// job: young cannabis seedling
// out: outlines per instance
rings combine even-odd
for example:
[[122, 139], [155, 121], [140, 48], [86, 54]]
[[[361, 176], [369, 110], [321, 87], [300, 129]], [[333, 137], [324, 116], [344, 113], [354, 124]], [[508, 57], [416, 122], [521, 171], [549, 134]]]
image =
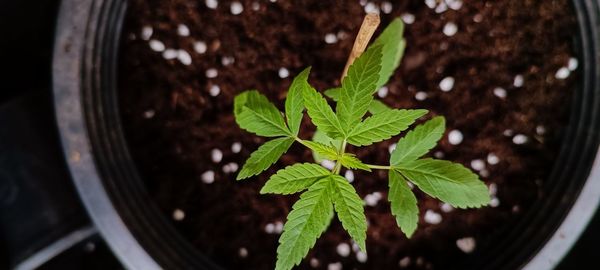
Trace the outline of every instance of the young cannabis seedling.
[[[313, 246], [318, 238], [327, 228], [336, 213], [344, 228], [362, 251], [366, 251], [366, 238], [367, 222], [364, 212], [363, 202], [352, 185], [343, 177], [339, 175], [341, 168], [364, 170], [389, 170], [389, 186], [388, 199], [391, 204], [391, 211], [401, 229], [409, 238], [417, 228], [419, 216], [416, 198], [409, 185], [409, 181], [429, 195], [458, 208], [480, 207], [489, 203], [488, 189], [478, 176], [461, 165], [447, 161], [421, 157], [434, 147], [445, 132], [445, 121], [443, 117], [435, 117], [410, 131], [398, 141], [396, 149], [392, 152], [389, 165], [373, 165], [364, 163], [354, 155], [345, 151], [347, 144], [360, 147], [383, 141], [399, 134], [428, 112], [425, 110], [392, 109], [373, 98], [374, 93], [387, 82], [399, 64], [405, 47], [402, 22], [396, 18], [376, 40], [349, 68], [347, 76], [343, 78], [341, 87], [324, 92], [336, 102], [335, 112], [329, 105], [327, 100], [308, 83], [310, 68], [305, 69], [293, 81], [289, 89], [285, 103], [285, 120], [280, 111], [264, 96], [255, 90], [243, 92], [234, 98], [234, 112], [236, 121], [241, 128], [256, 135], [273, 138], [253, 152], [237, 176], [238, 181], [259, 174], [271, 166], [296, 142], [312, 150], [316, 156], [337, 162], [331, 171], [317, 164], [309, 163], [295, 164], [280, 170], [268, 180], [261, 190], [261, 194], [288, 194], [303, 192], [287, 218], [277, 251], [276, 270], [288, 270], [299, 264]], [[318, 140], [306, 140], [298, 137], [304, 109], [317, 128]]]

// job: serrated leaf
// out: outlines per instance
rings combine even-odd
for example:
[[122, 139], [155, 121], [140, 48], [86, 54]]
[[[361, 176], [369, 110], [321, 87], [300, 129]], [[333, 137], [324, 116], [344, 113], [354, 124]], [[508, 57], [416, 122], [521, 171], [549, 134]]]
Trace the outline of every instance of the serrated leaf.
[[[318, 129], [317, 129], [314, 134], [312, 138], [312, 141], [323, 144], [324, 145], [331, 145], [336, 146], [336, 153], [338, 150], [337, 146], [341, 144], [341, 140], [332, 139], [323, 132], [322, 132]], [[314, 158], [316, 163], [321, 163], [324, 159], [328, 158], [324, 157], [315, 151], [312, 151], [313, 157]]]
[[294, 141], [294, 138], [283, 137], [285, 138], [277, 138], [267, 142], [259, 147], [257, 150], [252, 153], [240, 171], [237, 177], [237, 180], [241, 180], [258, 174], [262, 172], [268, 168], [274, 163], [287, 151]]
[[397, 165], [401, 163], [415, 160], [430, 151], [437, 143], [444, 133], [445, 129], [445, 118], [438, 116], [415, 128], [398, 141], [395, 150], [391, 153], [390, 164], [393, 165]]
[[406, 179], [399, 173], [393, 170], [389, 170], [389, 188], [388, 199], [390, 202], [392, 215], [393, 214], [398, 225], [409, 239], [415, 231], [418, 225], [419, 215], [419, 209], [417, 205], [417, 199], [409, 186]]
[[427, 110], [395, 110], [389, 110], [369, 117], [355, 127], [348, 136], [348, 143], [357, 146], [363, 146], [389, 139], [403, 131], [415, 122], [415, 120], [427, 113]]
[[395, 70], [399, 65], [405, 50], [406, 43], [403, 37], [404, 29], [404, 24], [400, 18], [396, 18], [387, 26], [374, 42], [371, 46], [382, 45], [382, 61], [381, 63], [382, 67], [380, 73], [380, 77], [377, 83], [377, 89], [378, 89], [385, 85], [393, 74]]
[[365, 242], [366, 238], [367, 223], [363, 205], [363, 201], [358, 195], [353, 186], [343, 177], [339, 175], [333, 175], [332, 177], [334, 188], [333, 202], [335, 210], [344, 228], [350, 235], [354, 241], [358, 244], [362, 251], [366, 251], [366, 246]]
[[488, 204], [490, 200], [489, 192], [486, 186], [478, 177], [478, 176], [462, 165], [443, 160], [427, 159], [422, 159], [413, 161], [401, 163], [393, 168], [397, 170], [405, 177], [416, 185], [423, 191], [431, 196], [458, 208], [480, 207]]
[[303, 141], [304, 144], [314, 152], [326, 159], [331, 160], [333, 161], [338, 159], [338, 152], [336, 148], [334, 146], [322, 144], [322, 143], [311, 141]]
[[348, 153], [344, 153], [339, 159], [339, 163], [340, 161], [342, 165], [343, 166], [350, 169], [358, 169], [368, 171], [370, 172], [371, 170], [367, 165], [363, 163], [357, 158], [353, 155]]
[[292, 207], [293, 209], [289, 214], [281, 236], [279, 240], [280, 245], [277, 250], [277, 254], [276, 270], [289, 270], [300, 263], [303, 258], [314, 245], [317, 239], [327, 228], [331, 220], [333, 213], [333, 207], [331, 199], [332, 187], [331, 182], [331, 178], [327, 177], [318, 181], [309, 188]]
[[331, 175], [331, 172], [317, 164], [305, 163], [292, 165], [280, 170], [274, 175], [272, 175], [260, 192], [262, 194], [266, 194], [266, 193], [287, 195], [305, 190], [318, 180], [324, 177]]
[[344, 137], [345, 133], [336, 115], [331, 108], [324, 97], [313, 88], [309, 87], [303, 91], [304, 104], [312, 121], [320, 130], [324, 132], [330, 137], [335, 139]]
[[[379, 100], [375, 99], [374, 98], [369, 106], [368, 110], [371, 114], [375, 114], [383, 112], [389, 110], [393, 109], [392, 108], [386, 105], [386, 104]], [[327, 96], [337, 102], [339, 101], [339, 97], [341, 90], [341, 88], [333, 88], [331, 89], [327, 90], [323, 93]]]
[[373, 99], [373, 93], [377, 90], [376, 85], [379, 79], [379, 73], [381, 69], [382, 46], [374, 46], [361, 55], [350, 67], [348, 71], [348, 75], [342, 80], [342, 87], [337, 104], [336, 111], [339, 121], [343, 129], [346, 133], [352, 129], [360, 122], [367, 111]]
[[290, 136], [291, 134], [285, 123], [281, 113], [267, 98], [255, 90], [251, 90], [242, 93], [234, 98], [234, 113], [237, 124], [243, 129], [261, 136], [269, 137]]
[[298, 135], [300, 126], [302, 119], [304, 107], [303, 92], [306, 89], [310, 87], [307, 80], [311, 69], [310, 67], [304, 70], [298, 75], [294, 79], [290, 87], [286, 98], [285, 105], [285, 109], [287, 121], [289, 127], [292, 133], [297, 136]]

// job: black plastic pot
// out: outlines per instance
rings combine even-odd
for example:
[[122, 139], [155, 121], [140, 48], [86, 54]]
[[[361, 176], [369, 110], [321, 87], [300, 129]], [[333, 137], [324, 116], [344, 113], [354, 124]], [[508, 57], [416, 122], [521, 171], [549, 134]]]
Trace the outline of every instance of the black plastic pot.
[[[54, 52], [54, 88], [56, 112], [66, 158], [79, 193], [99, 231], [127, 268], [134, 269], [219, 269], [191, 246], [172, 226], [160, 212], [148, 194], [128, 151], [122, 131], [116, 97], [117, 58], [119, 41], [126, 5], [124, 0], [64, 0], [61, 7]], [[568, 251], [583, 230], [598, 206], [600, 199], [600, 160], [597, 155], [600, 138], [600, 39], [600, 8], [595, 0], [573, 0], [580, 27], [572, 32], [578, 55], [581, 60], [581, 78], [573, 100], [569, 127], [566, 131], [560, 155], [545, 186], [546, 199], [536, 202], [518, 223], [507, 225], [507, 231], [499, 233], [498, 242], [492, 247], [483, 247], [462, 269], [552, 269]]]

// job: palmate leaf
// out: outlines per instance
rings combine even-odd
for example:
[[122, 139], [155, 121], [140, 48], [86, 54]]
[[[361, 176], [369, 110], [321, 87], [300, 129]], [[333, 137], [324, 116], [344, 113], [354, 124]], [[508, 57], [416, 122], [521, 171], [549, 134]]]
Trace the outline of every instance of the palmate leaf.
[[308, 83], [308, 78], [311, 68], [309, 67], [302, 71], [299, 75], [295, 77], [290, 87], [286, 98], [285, 105], [285, 111], [288, 125], [292, 133], [297, 136], [298, 134], [303, 115], [304, 106], [303, 93], [305, 90], [311, 87]]
[[370, 172], [371, 170], [367, 165], [363, 163], [357, 158], [352, 154], [346, 153], [345, 153], [339, 158], [339, 162], [341, 162], [342, 166], [343, 166], [350, 169], [358, 169], [368, 171]]
[[[331, 145], [336, 146], [341, 145], [342, 141], [333, 139], [328, 136], [323, 132], [318, 129], [317, 129], [314, 134], [312, 140], [315, 142], [320, 143], [324, 145]], [[312, 151], [315, 162], [320, 163], [325, 159], [328, 159], [317, 152], [313, 150], [314, 151]], [[337, 146], [335, 150], [336, 152], [338, 151]]]
[[281, 157], [281, 155], [287, 151], [294, 141], [294, 138], [285, 137], [283, 138], [277, 138], [267, 142], [259, 147], [258, 149], [251, 154], [249, 158], [243, 166], [238, 175], [236, 180], [241, 180], [258, 174], [270, 167], [274, 163]]
[[273, 194], [282, 194], [284, 195], [299, 192], [305, 190], [318, 180], [324, 177], [331, 175], [331, 172], [317, 164], [306, 163], [300, 164], [301, 163], [292, 165], [280, 170], [268, 180], [259, 193], [264, 194], [270, 193]]
[[478, 176], [468, 169], [459, 164], [443, 160], [427, 159], [422, 159], [401, 163], [392, 167], [396, 170], [426, 193], [431, 196], [458, 208], [480, 207], [488, 204], [490, 200], [489, 192], [485, 184], [479, 180]]
[[366, 247], [365, 242], [366, 238], [367, 222], [366, 217], [364, 212], [363, 201], [358, 195], [353, 186], [343, 177], [339, 175], [331, 175], [334, 193], [333, 200], [335, 209], [344, 229], [348, 232], [354, 241], [358, 244], [362, 251], [366, 251]]
[[277, 255], [276, 270], [289, 270], [300, 263], [303, 258], [314, 245], [317, 239], [327, 228], [333, 216], [332, 193], [331, 177], [327, 177], [320, 180], [313, 184], [306, 192], [301, 195], [299, 200], [293, 205], [293, 209], [289, 214], [281, 236], [279, 240], [279, 245], [277, 249]]
[[[370, 104], [368, 110], [371, 114], [375, 114], [383, 112], [387, 110], [391, 110], [392, 108], [386, 105], [386, 104], [379, 100], [373, 99]], [[324, 94], [335, 101], [339, 101], [339, 97], [341, 90], [341, 88], [333, 88], [325, 91]]]
[[234, 102], [234, 113], [237, 124], [243, 129], [261, 136], [270, 137], [291, 136], [291, 133], [285, 123], [280, 111], [264, 96], [255, 90], [251, 90], [242, 93], [235, 97]]
[[390, 164], [395, 165], [405, 162], [413, 161], [422, 156], [435, 147], [437, 143], [444, 133], [445, 129], [445, 119], [442, 117], [434, 117], [434, 118], [421, 125], [418, 126], [408, 133], [404, 137], [399, 140], [394, 151], [391, 153]]
[[324, 97], [313, 88], [309, 87], [303, 91], [304, 104], [312, 121], [317, 127], [319, 129], [324, 132], [330, 137], [336, 139], [345, 137], [345, 133], [336, 115], [331, 108]]
[[389, 139], [403, 131], [415, 122], [415, 120], [427, 113], [427, 110], [395, 110], [389, 110], [369, 117], [355, 127], [350, 133], [348, 137], [348, 142], [353, 145], [358, 146], [363, 146]]
[[371, 46], [372, 47], [380, 45], [382, 46], [382, 56], [380, 76], [375, 89], [378, 89], [385, 85], [393, 74], [395, 70], [399, 65], [405, 50], [406, 44], [403, 36], [404, 28], [404, 24], [400, 18], [396, 18], [390, 23], [378, 37]]
[[338, 152], [336, 148], [334, 146], [322, 144], [322, 143], [311, 141], [304, 141], [304, 144], [314, 152], [326, 159], [333, 161], [338, 159]]
[[390, 169], [389, 174], [389, 188], [388, 199], [390, 202], [392, 215], [393, 214], [398, 225], [409, 239], [415, 231], [418, 225], [419, 215], [419, 209], [417, 205], [417, 200], [404, 177], [398, 172]]
[[379, 73], [381, 69], [382, 46], [376, 46], [369, 49], [357, 59], [350, 67], [348, 71], [348, 75], [342, 80], [342, 89], [340, 93], [336, 108], [336, 114], [342, 127], [346, 134], [358, 124], [367, 111], [373, 99], [373, 93], [377, 90], [376, 85], [379, 79]]

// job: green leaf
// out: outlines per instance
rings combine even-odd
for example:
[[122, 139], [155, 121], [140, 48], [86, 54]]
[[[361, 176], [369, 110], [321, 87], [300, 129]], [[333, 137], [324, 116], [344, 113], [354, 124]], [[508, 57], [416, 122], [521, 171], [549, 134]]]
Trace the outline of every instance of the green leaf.
[[342, 87], [336, 109], [337, 115], [343, 129], [346, 133], [355, 127], [362, 119], [362, 118], [368, 110], [372, 100], [374, 92], [377, 91], [376, 84], [379, 79], [379, 73], [381, 69], [382, 46], [375, 46], [363, 53], [350, 67], [348, 71], [348, 75], [342, 80]]
[[[342, 140], [336, 140], [331, 138], [324, 133], [317, 129], [313, 135], [312, 141], [323, 144], [324, 145], [331, 145], [335, 146], [341, 145]], [[312, 151], [313, 157], [317, 163], [321, 163], [324, 159], [328, 158], [324, 157], [315, 151]], [[339, 150], [336, 146], [336, 152]]]
[[423, 124], [416, 127], [416, 128], [409, 132], [402, 138], [398, 142], [395, 149], [391, 154], [390, 163], [392, 165], [397, 165], [401, 163], [415, 160], [430, 151], [437, 143], [444, 133], [445, 127], [445, 119], [440, 116], [432, 119]]
[[388, 199], [391, 205], [391, 211], [395, 218], [398, 225], [409, 239], [415, 231], [418, 225], [419, 215], [419, 209], [417, 205], [417, 200], [410, 188], [405, 178], [399, 173], [394, 170], [389, 170], [389, 188]]
[[285, 137], [283, 138], [277, 138], [267, 142], [259, 147], [257, 150], [252, 153], [240, 171], [237, 177], [237, 180], [241, 180], [258, 174], [270, 167], [274, 163], [287, 151], [294, 141], [294, 139]]
[[303, 115], [304, 105], [303, 94], [304, 90], [310, 87], [307, 80], [311, 69], [310, 67], [302, 71], [299, 75], [295, 77], [290, 87], [286, 98], [285, 105], [285, 109], [287, 120], [288, 125], [292, 133], [297, 136], [299, 132], [299, 130]]
[[453, 206], [459, 208], [480, 207], [489, 204], [490, 199], [488, 190], [485, 184], [479, 180], [478, 176], [462, 165], [443, 160], [427, 159], [423, 159], [402, 163], [394, 167], [404, 176], [419, 187], [423, 191], [429, 195]]
[[236, 121], [241, 128], [258, 135], [268, 137], [291, 136], [291, 133], [287, 127], [280, 111], [264, 96], [255, 90], [243, 92], [234, 99], [234, 113]]
[[345, 133], [337, 117], [329, 105], [324, 97], [313, 88], [309, 87], [303, 91], [304, 102], [308, 113], [313, 123], [330, 137], [335, 139], [344, 137]]
[[396, 18], [389, 24], [371, 46], [372, 47], [379, 45], [383, 45], [382, 54], [380, 77], [377, 83], [376, 89], [378, 89], [385, 85], [399, 65], [405, 50], [406, 43], [403, 37], [404, 25], [400, 18]]
[[[369, 106], [368, 111], [372, 114], [377, 114], [392, 109], [380, 100], [373, 99], [370, 105]], [[323, 93], [327, 96], [337, 102], [339, 101], [339, 96], [342, 89], [343, 88], [333, 88], [331, 89], [327, 90]]]
[[259, 193], [264, 194], [270, 193], [273, 194], [280, 194], [287, 195], [305, 190], [318, 180], [324, 177], [331, 175], [331, 172], [317, 164], [305, 163], [299, 163], [287, 167], [278, 171], [275, 175], [271, 176]]
[[371, 170], [367, 165], [363, 163], [357, 158], [352, 154], [346, 153], [345, 153], [339, 158], [339, 162], [345, 167], [351, 169], [358, 169], [368, 171], [370, 172]]
[[353, 145], [358, 146], [363, 146], [389, 139], [403, 131], [415, 122], [415, 120], [427, 113], [427, 110], [395, 110], [389, 110], [369, 117], [355, 127], [350, 133], [348, 137], [348, 142]]
[[292, 207], [293, 209], [289, 214], [281, 236], [279, 240], [280, 245], [277, 250], [277, 254], [276, 270], [289, 270], [300, 263], [303, 258], [314, 245], [317, 239], [327, 228], [330, 223], [333, 212], [333, 207], [331, 199], [332, 187], [331, 182], [331, 178], [327, 177], [318, 181], [309, 188]]
[[323, 144], [318, 142], [308, 141], [303, 141], [304, 144], [314, 152], [326, 159], [331, 160], [333, 161], [338, 159], [338, 153], [337, 149], [333, 146]]
[[344, 229], [348, 232], [354, 241], [358, 244], [362, 251], [366, 251], [366, 246], [365, 242], [366, 238], [367, 222], [366, 217], [364, 212], [363, 201], [358, 195], [353, 186], [343, 177], [339, 175], [333, 175], [332, 178], [334, 189], [333, 201], [335, 209]]

